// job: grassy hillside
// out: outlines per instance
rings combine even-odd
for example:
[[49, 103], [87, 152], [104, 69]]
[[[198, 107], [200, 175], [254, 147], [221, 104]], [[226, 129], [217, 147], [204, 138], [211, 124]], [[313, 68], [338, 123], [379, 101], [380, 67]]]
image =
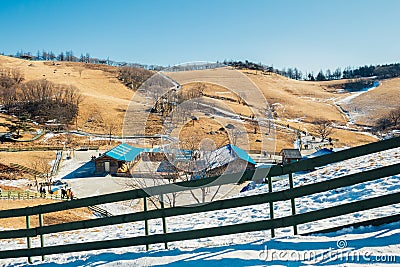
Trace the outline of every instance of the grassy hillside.
[[[260, 89], [264, 94], [271, 106], [275, 106], [278, 120], [295, 128], [307, 131], [311, 133], [317, 134], [315, 122], [320, 119], [333, 121], [337, 125], [347, 126], [348, 119], [344, 113], [335, 105], [335, 102], [350, 95], [349, 93], [338, 93], [333, 89], [336, 84], [344, 83], [341, 81], [330, 81], [320, 82], [300, 81], [292, 80], [276, 74], [267, 75], [257, 74], [253, 71], [243, 71]], [[335, 129], [330, 137], [337, 140], [336, 146], [355, 146], [376, 141], [376, 138], [356, 131], [356, 127], [350, 126], [354, 130]], [[283, 133], [278, 131], [278, 137], [277, 148], [287, 147], [292, 144], [287, 140], [294, 139], [290, 133]], [[369, 100], [374, 103], [374, 98]], [[378, 87], [376, 91], [382, 90]], [[372, 116], [378, 116], [376, 113]]]
[[[346, 126], [348, 123], [348, 119], [344, 113], [338, 107], [335, 102], [350, 95], [349, 93], [338, 93], [335, 88], [335, 84], [344, 83], [340, 81], [314, 82], [292, 80], [276, 74], [264, 74], [258, 71], [242, 70], [241, 73], [245, 75], [258, 87], [273, 110], [276, 120], [283, 125], [289, 125], [294, 128], [317, 134], [315, 123], [319, 119], [332, 121], [337, 125]], [[203, 96], [218, 100], [222, 103], [215, 105], [219, 108], [227, 107], [238, 114], [249, 116], [248, 108], [233, 102], [241, 96], [236, 93], [232, 93], [232, 91], [237, 92], [237, 88], [245, 88], [249, 85], [239, 77], [235, 71], [219, 74], [217, 70], [206, 70], [202, 71], [191, 71], [171, 73], [167, 74], [182, 84], [184, 89], [199, 80], [204, 80], [210, 83], [216, 83], [211, 86], [207, 86]], [[332, 138], [337, 139], [336, 146], [351, 146], [363, 144], [376, 141], [376, 139], [368, 135], [356, 132], [356, 127], [352, 131], [348, 130], [336, 129], [332, 134]], [[277, 127], [277, 137], [276, 148], [278, 151], [282, 148], [287, 147], [292, 147], [295, 136], [293, 131], [288, 130]], [[253, 138], [250, 130], [247, 134], [253, 142], [252, 149], [258, 149], [258, 145], [253, 143], [257, 138]], [[260, 98], [256, 93], [251, 98]], [[254, 109], [254, 105], [249, 104], [249, 107]], [[234, 107], [236, 106], [241, 107], [241, 110]], [[250, 94], [249, 92], [245, 90], [246, 94]]]
[[375, 89], [363, 94], [358, 97], [354, 98], [350, 103], [344, 106], [344, 108], [350, 111], [358, 114], [355, 120], [359, 123], [370, 125], [374, 125], [378, 119], [385, 115], [396, 108], [400, 107], [400, 78], [394, 78], [381, 81], [381, 84]]
[[70, 62], [55, 62], [29, 61], [2, 56], [0, 56], [0, 68], [12, 68], [17, 69], [22, 72], [26, 81], [41, 79], [45, 79], [54, 83], [72, 85], [76, 86], [80, 91], [83, 97], [79, 112], [77, 123], [78, 128], [86, 131], [101, 132], [102, 130], [100, 126], [104, 125], [115, 124], [117, 129], [121, 129], [124, 117], [125, 111], [134, 93], [124, 85], [117, 79], [118, 71], [116, 67]]
[[338, 94], [331, 92], [327, 86], [320, 82], [299, 81], [291, 79], [275, 74], [264, 75], [259, 72], [256, 75], [255, 71], [249, 71], [247, 70], [242, 72], [247, 75], [260, 89], [264, 94], [270, 106], [273, 106], [279, 118], [292, 119], [300, 119], [305, 122], [312, 122], [318, 119], [324, 119], [336, 121], [337, 123], [344, 124], [346, 123], [345, 116], [334, 106], [333, 99], [339, 97]]
[[[15, 68], [22, 72], [26, 81], [38, 79], [46, 79], [55, 83], [73, 85], [79, 89], [83, 97], [77, 121], [77, 128], [88, 132], [107, 133], [111, 126], [115, 134], [121, 133], [125, 112], [135, 93], [118, 80], [118, 68], [110, 66], [68, 62], [55, 62], [29, 61], [2, 56], [0, 56], [0, 68]], [[334, 86], [344, 81], [313, 82], [292, 80], [276, 74], [267, 75], [260, 72], [248, 70], [240, 70], [241, 75], [245, 75], [258, 87], [273, 110], [276, 119], [282, 123], [301, 129], [313, 132], [315, 127], [314, 122], [319, 119], [332, 120], [335, 124], [345, 126], [348, 122], [348, 118], [334, 103], [350, 94], [337, 92]], [[371, 123], [388, 110], [398, 104], [397, 98], [400, 79], [396, 78], [383, 81], [381, 86], [374, 90], [355, 98], [348, 106], [342, 105], [344, 109], [361, 111], [362, 116], [357, 117], [356, 122], [365, 123]], [[221, 76], [209, 81], [212, 86], [207, 86], [204, 92], [204, 96], [218, 103], [218, 107], [228, 107], [236, 113], [251, 117], [251, 109], [257, 109], [257, 103], [250, 103], [248, 107], [239, 103], [240, 95], [229, 92], [231, 87], [242, 89], [246, 93], [246, 88], [251, 83], [245, 82], [237, 76], [227, 77]], [[334, 138], [339, 139], [338, 145], [356, 145], [373, 141], [374, 138], [353, 131], [337, 130], [332, 134]], [[209, 70], [205, 71], [193, 71], [170, 73], [169, 75], [180, 83], [185, 85], [183, 90], [197, 81], [207, 77], [211, 71], [218, 74], [218, 70]], [[293, 139], [292, 133], [283, 131], [278, 133], [278, 150], [282, 147], [291, 146]], [[246, 96], [253, 99], [260, 98], [257, 94]]]

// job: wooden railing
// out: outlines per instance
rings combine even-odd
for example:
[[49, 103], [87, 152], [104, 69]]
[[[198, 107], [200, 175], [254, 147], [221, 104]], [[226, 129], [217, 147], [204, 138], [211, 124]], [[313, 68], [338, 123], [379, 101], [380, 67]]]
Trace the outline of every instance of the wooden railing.
[[60, 194], [51, 194], [47, 193], [45, 194], [41, 194], [38, 192], [27, 191], [11, 190], [2, 190], [1, 194], [0, 195], [0, 199], [5, 200], [21, 200], [34, 199], [38, 199], [42, 198], [49, 199], [60, 200], [61, 198]]
[[[297, 225], [371, 209], [400, 203], [400, 193], [398, 192], [352, 202], [318, 210], [298, 214], [295, 209], [295, 200], [301, 197], [375, 180], [400, 173], [400, 164], [391, 165], [299, 187], [294, 187], [292, 173], [299, 171], [311, 170], [317, 167], [393, 148], [400, 147], [400, 137], [349, 149], [323, 156], [309, 159], [283, 166], [275, 166], [269, 169], [258, 169], [240, 174], [234, 174], [158, 186], [142, 189], [85, 198], [71, 201], [18, 209], [0, 211], [0, 218], [6, 218], [22, 216], [26, 217], [28, 229], [0, 231], [0, 239], [19, 238], [27, 238], [28, 249], [0, 250], [0, 258], [33, 257], [54, 254], [142, 245], [148, 248], [151, 244], [172, 242], [193, 239], [264, 230], [270, 230], [273, 237], [275, 229], [285, 227], [294, 227], [294, 234], [298, 233]], [[216, 201], [197, 205], [174, 207], [148, 210], [147, 203], [147, 198], [153, 196], [163, 196], [170, 193], [188, 190], [201, 187], [208, 187], [233, 183], [238, 183], [248, 180], [261, 178], [268, 182], [270, 192], [256, 195]], [[268, 219], [246, 223], [167, 233], [166, 221], [168, 217], [206, 212], [261, 204], [270, 203], [270, 213]], [[30, 238], [40, 236], [42, 240], [46, 234], [126, 223], [138, 221], [145, 221], [145, 232], [143, 236], [89, 242], [45, 247], [41, 241], [41, 247], [31, 248], [30, 243]], [[123, 201], [133, 199], [144, 199], [144, 211], [134, 213], [46, 226], [41, 223], [39, 227], [29, 228], [30, 216], [37, 215], [43, 220], [43, 215], [52, 212], [113, 202]], [[291, 201], [292, 215], [274, 219], [273, 206], [276, 201]], [[289, 189], [281, 191], [273, 191], [272, 177], [285, 174], [289, 175]], [[148, 223], [149, 219], [163, 219], [163, 233], [150, 235]]]

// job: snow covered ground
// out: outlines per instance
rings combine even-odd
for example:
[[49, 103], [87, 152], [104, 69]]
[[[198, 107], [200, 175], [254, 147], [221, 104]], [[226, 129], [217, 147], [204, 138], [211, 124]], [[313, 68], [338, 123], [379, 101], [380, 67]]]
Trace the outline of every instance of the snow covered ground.
[[377, 88], [380, 84], [379, 82], [374, 82], [373, 86], [371, 87], [367, 87], [358, 91], [354, 92], [351, 93], [351, 95], [338, 101], [338, 103], [344, 104], [348, 104], [349, 103], [354, 99], [359, 96], [363, 94], [373, 90]]
[[[71, 266], [202, 266], [347, 266], [400, 266], [400, 222], [375, 227], [363, 227], [355, 229], [346, 229], [333, 233], [308, 236], [293, 236], [293, 228], [277, 229], [275, 238], [271, 238], [270, 231], [263, 231], [169, 243], [169, 250], [163, 249], [163, 244], [151, 245], [151, 251], [146, 252], [143, 246], [46, 256], [46, 262], [41, 262], [39, 257], [35, 257], [33, 265], [50, 266], [66, 265]], [[296, 199], [296, 211], [300, 213], [320, 209], [400, 191], [400, 174], [374, 181], [312, 195]], [[167, 219], [168, 232], [207, 228], [267, 219], [269, 215], [269, 205], [260, 205], [189, 215], [172, 217]], [[313, 183], [384, 166], [400, 163], [400, 148], [398, 148], [333, 164], [320, 168], [313, 172], [295, 176], [295, 186]], [[131, 223], [64, 233], [45, 235], [45, 246], [140, 236], [144, 234], [144, 222]], [[365, 211], [305, 224], [299, 226], [299, 233], [305, 233], [344, 224], [390, 215], [397, 214], [400, 204]], [[291, 214], [290, 201], [285, 201], [274, 204], [275, 217], [283, 217]], [[8, 249], [26, 248], [25, 239], [17, 240], [0, 240], [0, 247]], [[26, 258], [0, 260], [1, 266], [26, 266]], [[162, 224], [160, 220], [150, 220], [151, 234], [162, 233]], [[241, 196], [268, 192], [268, 187], [260, 184], [256, 189], [242, 193]], [[287, 178], [274, 182], [274, 191], [288, 189]], [[33, 239], [33, 246], [39, 246], [39, 239]], [[118, 214], [118, 206], [114, 203], [113, 212]], [[125, 213], [127, 208], [121, 209], [121, 213]]]
[[360, 114], [353, 110], [348, 110], [348, 111], [343, 109], [342, 105], [348, 105], [356, 98], [363, 94], [373, 90], [377, 88], [380, 84], [379, 82], [374, 82], [373, 86], [365, 88], [356, 92], [352, 92], [348, 97], [343, 98], [337, 101], [335, 99], [334, 102], [336, 106], [340, 110], [346, 115], [348, 122], [348, 124], [352, 124], [351, 125], [355, 124], [355, 120]]

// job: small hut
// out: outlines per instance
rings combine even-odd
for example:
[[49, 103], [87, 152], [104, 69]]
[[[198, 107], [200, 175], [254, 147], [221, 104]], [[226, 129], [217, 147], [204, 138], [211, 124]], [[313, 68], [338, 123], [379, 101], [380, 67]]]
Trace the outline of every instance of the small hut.
[[282, 157], [282, 162], [283, 164], [287, 164], [298, 161], [303, 158], [302, 157], [300, 152], [299, 149], [282, 149], [280, 153], [280, 154]]
[[134, 165], [138, 162], [140, 158], [140, 154], [143, 150], [142, 148], [138, 148], [130, 146], [126, 144], [120, 144], [95, 159], [95, 172], [99, 174], [100, 173], [108, 173], [112, 175], [119, 173], [128, 173]]

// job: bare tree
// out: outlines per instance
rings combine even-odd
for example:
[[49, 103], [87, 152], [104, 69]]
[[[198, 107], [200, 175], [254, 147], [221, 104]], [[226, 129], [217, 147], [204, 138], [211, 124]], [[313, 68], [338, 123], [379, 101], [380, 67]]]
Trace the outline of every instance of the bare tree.
[[230, 131], [231, 133], [230, 137], [231, 139], [231, 143], [236, 146], [238, 142], [238, 141], [242, 136], [248, 134], [242, 130], [235, 127], [236, 128], [234, 128]]
[[[52, 166], [43, 158], [37, 158], [31, 162], [30, 167], [33, 170], [39, 173], [42, 173], [41, 177], [43, 177], [45, 181], [48, 186], [48, 190], [50, 190], [50, 188], [52, 181], [51, 168]], [[39, 189], [38, 175], [35, 174], [34, 177], [37, 189]]]
[[76, 68], [79, 74], [79, 78], [83, 77], [82, 76], [82, 74], [85, 69], [84, 67], [78, 67]]
[[400, 118], [400, 107], [398, 107], [382, 117], [378, 119], [378, 120], [376, 123], [376, 130], [385, 130], [396, 129], [398, 124], [399, 124]]
[[45, 122], [49, 120], [56, 120], [60, 123], [70, 123], [77, 115], [81, 97], [76, 87], [63, 85], [58, 85], [43, 79], [41, 80], [33, 80], [21, 85], [21, 90], [10, 89], [9, 91], [3, 91], [2, 98], [3, 102], [10, 113], [16, 114], [18, 116], [24, 115], [22, 116], [36, 117], [38, 122]]
[[390, 120], [394, 127], [396, 127], [400, 119], [400, 107], [398, 107], [398, 108], [390, 112], [388, 117], [389, 117]]
[[206, 87], [204, 83], [198, 82], [194, 85], [194, 86], [189, 89], [187, 93], [187, 99], [192, 99], [197, 98], [201, 96], [202, 96], [203, 92], [204, 91]]
[[122, 81], [124, 84], [132, 89], [138, 89], [142, 83], [152, 76], [152, 72], [141, 68], [139, 68], [132, 66], [123, 66], [125, 67], [121, 67], [119, 72], [118, 79]]
[[[224, 166], [218, 169], [215, 165], [218, 160], [218, 154], [215, 150], [216, 146], [213, 142], [206, 142], [199, 137], [194, 135], [189, 135], [183, 140], [181, 140], [179, 148], [166, 148], [163, 160], [152, 158], [145, 153], [141, 157], [140, 165], [135, 167], [135, 171], [132, 174], [133, 179], [129, 179], [126, 185], [131, 188], [143, 188], [160, 185], [192, 180], [193, 179], [202, 179], [210, 176], [214, 176], [222, 174], [224, 170]], [[209, 187], [204, 187], [188, 190], [192, 199], [197, 203], [202, 203], [214, 200], [222, 186], [217, 186], [212, 189]], [[179, 203], [179, 199], [187, 194], [176, 192], [164, 195], [164, 201], [170, 206], [175, 206]], [[159, 207], [160, 196], [155, 196], [148, 199], [156, 209]], [[182, 153], [182, 155], [177, 154]]]
[[[125, 184], [128, 188], [137, 189], [144, 189], [150, 187], [173, 183], [180, 181], [180, 174], [178, 169], [171, 164], [169, 168], [163, 172], [157, 172], [157, 168], [160, 163], [155, 161], [146, 154], [142, 154], [141, 162], [136, 171], [131, 174], [132, 178], [126, 181]], [[175, 193], [165, 194], [163, 200], [171, 207], [176, 206], [179, 192], [173, 192]], [[147, 198], [156, 210], [160, 207], [161, 196], [152, 196]]]
[[[133, 189], [143, 189], [149, 187], [160, 185], [156, 179], [146, 179], [146, 180], [140, 177], [137, 177], [133, 176], [132, 179], [130, 179], [125, 182], [125, 186], [128, 188]], [[157, 196], [150, 196], [152, 197], [147, 197], [147, 200], [152, 204], [154, 208], [158, 209], [160, 208], [159, 203], [159, 198], [158, 200]]]
[[333, 125], [332, 121], [320, 119], [315, 122], [316, 126], [315, 130], [321, 137], [323, 142], [329, 135], [331, 135], [333, 132]]
[[13, 105], [17, 100], [17, 90], [24, 78], [22, 74], [19, 70], [15, 69], [9, 69], [5, 68], [7, 69], [0, 69], [0, 100], [3, 105], [7, 108]]
[[387, 129], [388, 128], [390, 128], [391, 122], [391, 120], [386, 116], [385, 116], [381, 118], [376, 122], [375, 128], [376, 126], [376, 130], [383, 130], [383, 131]]
[[[183, 148], [187, 150], [192, 152], [189, 159], [185, 162], [184, 172], [182, 176], [184, 180], [198, 179], [202, 179], [213, 176], [218, 176], [222, 174], [224, 169], [222, 166], [215, 166], [215, 164], [218, 160], [219, 155], [215, 148], [220, 145], [215, 143], [211, 139], [201, 140], [195, 136], [191, 136], [185, 139], [183, 144]], [[196, 190], [190, 190], [190, 193], [197, 203], [203, 203], [207, 201], [213, 201], [217, 195], [221, 187], [222, 186], [217, 186], [217, 188], [212, 192], [210, 187], [202, 187], [198, 188], [200, 195], [199, 197], [196, 193]]]
[[[178, 168], [180, 167], [174, 165], [174, 162], [171, 162], [167, 160], [162, 163], [164, 167], [162, 168], [164, 168], [160, 174], [160, 176], [162, 179], [164, 184], [167, 183], [176, 183], [182, 181], [182, 170]], [[171, 193], [163, 195], [165, 196], [164, 201], [167, 202], [170, 207], [175, 207], [177, 204], [178, 196], [181, 195], [181, 192], [173, 192]]]

